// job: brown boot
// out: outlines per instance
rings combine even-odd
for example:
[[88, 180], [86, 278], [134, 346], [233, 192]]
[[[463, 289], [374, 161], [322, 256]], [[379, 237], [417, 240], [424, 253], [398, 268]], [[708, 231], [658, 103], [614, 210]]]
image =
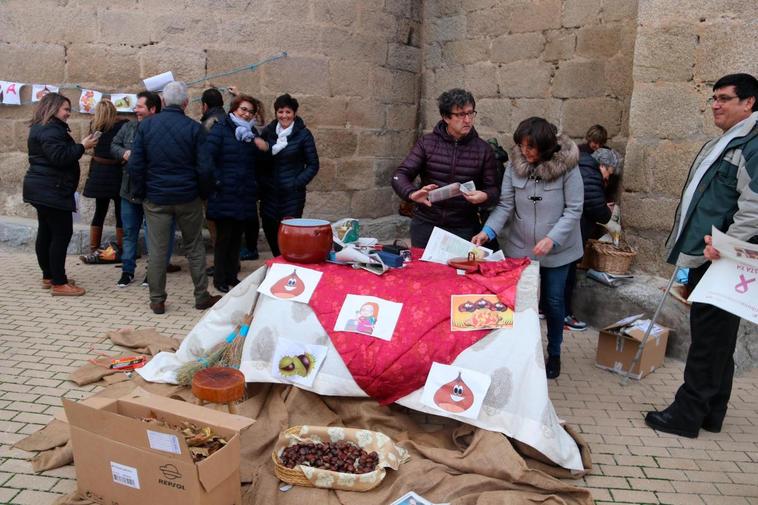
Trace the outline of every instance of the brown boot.
[[90, 253], [94, 252], [100, 247], [102, 236], [102, 232], [103, 230], [102, 226], [90, 226]]
[[51, 288], [51, 296], [81, 296], [85, 294], [85, 289], [68, 283], [63, 285], [53, 285]]
[[[43, 278], [41, 287], [44, 289], [51, 289], [52, 285], [52, 280]], [[76, 284], [75, 280], [68, 278], [68, 283], [72, 285]]]
[[124, 233], [123, 228], [116, 228], [116, 240], [119, 247], [119, 251], [123, 251], [123, 241]]

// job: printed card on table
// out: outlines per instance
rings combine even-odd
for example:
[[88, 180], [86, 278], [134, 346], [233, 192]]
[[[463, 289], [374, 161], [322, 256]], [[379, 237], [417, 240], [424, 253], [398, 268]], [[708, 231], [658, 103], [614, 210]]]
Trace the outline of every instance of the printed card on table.
[[272, 358], [272, 375], [284, 381], [312, 387], [319, 370], [325, 360], [328, 347], [297, 342], [284, 338], [279, 338]]
[[498, 300], [497, 295], [475, 294], [468, 295], [451, 295], [451, 331], [472, 331], [476, 330], [509, 328], [513, 326], [514, 312]]
[[94, 114], [95, 110], [95, 106], [101, 101], [102, 97], [102, 93], [94, 90], [87, 89], [83, 89], [79, 101], [79, 113]]
[[115, 107], [118, 112], [133, 112], [135, 106], [137, 102], [137, 94], [127, 94], [121, 93], [119, 94], [111, 94], [110, 98]]
[[466, 258], [469, 253], [474, 253], [477, 258], [482, 259], [492, 254], [492, 250], [484, 247], [476, 246], [472, 243], [440, 228], [436, 227], [433, 230], [423, 254], [421, 260], [447, 265], [448, 260], [459, 257]]
[[303, 303], [308, 303], [323, 274], [315, 270], [287, 264], [274, 263], [268, 270], [266, 277], [259, 287], [257, 291], [269, 297], [293, 301]]
[[2, 103], [10, 105], [20, 105], [21, 103], [20, 93], [21, 87], [25, 84], [16, 82], [10, 82], [2, 81]]
[[32, 88], [32, 102], [37, 102], [41, 100], [44, 96], [52, 92], [56, 93], [59, 91], [59, 87], [47, 84], [34, 84]]
[[401, 312], [402, 304], [375, 297], [349, 294], [345, 298], [333, 330], [359, 333], [390, 341]]
[[451, 365], [446, 365], [434, 362], [426, 380], [421, 400], [423, 404], [439, 410], [472, 419], [477, 419], [484, 399], [491, 382], [491, 377], [479, 372]]
[[410, 491], [392, 503], [391, 505], [434, 505], [433, 503], [425, 499], [416, 493], [412, 491]]

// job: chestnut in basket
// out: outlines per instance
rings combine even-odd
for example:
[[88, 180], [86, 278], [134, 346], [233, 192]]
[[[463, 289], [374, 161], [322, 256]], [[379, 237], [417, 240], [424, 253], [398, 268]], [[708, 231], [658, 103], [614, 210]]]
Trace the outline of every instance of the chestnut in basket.
[[280, 459], [282, 464], [289, 469], [301, 464], [322, 469], [355, 474], [367, 473], [375, 470], [379, 459], [378, 454], [373, 451], [369, 453], [352, 443], [343, 441], [324, 443], [298, 443], [288, 447], [282, 452]]

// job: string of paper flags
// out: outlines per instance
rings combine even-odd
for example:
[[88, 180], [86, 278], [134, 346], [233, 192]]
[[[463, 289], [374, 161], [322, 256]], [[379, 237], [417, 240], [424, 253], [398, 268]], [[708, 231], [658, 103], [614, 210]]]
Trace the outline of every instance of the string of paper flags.
[[[58, 85], [46, 84], [32, 84], [31, 101], [21, 101], [21, 88], [30, 84], [20, 82], [0, 80], [0, 103], [7, 105], [21, 105], [38, 102], [45, 95], [52, 92], [58, 92], [62, 89], [76, 89], [81, 90], [79, 101], [79, 113], [94, 114], [95, 107], [105, 94], [109, 95], [111, 101], [119, 112], [132, 112], [137, 101], [137, 93], [125, 93], [115, 92], [107, 93], [84, 87], [78, 84], [63, 83]], [[283, 58], [287, 57], [287, 52], [283, 51], [258, 62], [207, 75], [203, 77], [185, 82], [189, 87], [198, 85], [211, 80], [247, 71], [255, 71], [261, 65]], [[159, 92], [170, 82], [175, 80], [172, 72], [168, 71], [157, 75], [146, 78], [142, 82], [146, 90]], [[229, 87], [217, 88], [223, 92]]]

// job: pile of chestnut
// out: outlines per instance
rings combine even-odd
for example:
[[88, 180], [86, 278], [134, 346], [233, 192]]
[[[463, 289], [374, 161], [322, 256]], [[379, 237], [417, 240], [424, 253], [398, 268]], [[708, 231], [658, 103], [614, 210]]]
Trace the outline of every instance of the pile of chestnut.
[[344, 441], [323, 443], [298, 443], [288, 447], [284, 450], [280, 458], [283, 465], [289, 469], [301, 464], [316, 468], [346, 473], [360, 474], [367, 473], [375, 470], [379, 459], [378, 454], [373, 451], [369, 453], [352, 443]]

